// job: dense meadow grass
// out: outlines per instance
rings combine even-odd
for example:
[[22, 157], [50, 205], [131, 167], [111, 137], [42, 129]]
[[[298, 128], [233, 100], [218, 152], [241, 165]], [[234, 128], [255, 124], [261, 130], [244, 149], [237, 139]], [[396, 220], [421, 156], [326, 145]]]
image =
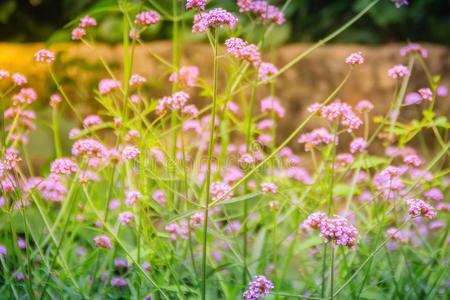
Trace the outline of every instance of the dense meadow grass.
[[[263, 1], [237, 0], [237, 11], [228, 11], [204, 0], [173, 1], [170, 12], [154, 1], [144, 3], [117, 2], [124, 22], [124, 66], [122, 74], [114, 74], [96, 49], [92, 30], [97, 24], [94, 13], [78, 20], [72, 32], [72, 39], [89, 47], [109, 74], [90, 95], [100, 108], [96, 114], [81, 116], [51, 68], [58, 56], [50, 48], [39, 50], [35, 55], [36, 64], [46, 65], [56, 89], [48, 101], [39, 97], [25, 77], [11, 70], [0, 69], [1, 139], [0, 299], [449, 299], [449, 157], [449, 121], [435, 103], [448, 100], [447, 89], [441, 85], [439, 74], [431, 74], [427, 63], [428, 51], [418, 44], [411, 43], [399, 50], [398, 63], [385, 72], [396, 84], [386, 115], [373, 115], [374, 104], [365, 99], [353, 106], [338, 98], [341, 88], [350, 80], [361, 81], [365, 78], [352, 77], [352, 71], [364, 62], [364, 53], [356, 52], [342, 58], [342, 64], [348, 64], [348, 73], [329, 95], [308, 108], [309, 115], [293, 126], [286, 140], [277, 136], [277, 122], [287, 114], [275, 91], [278, 77], [313, 51], [338, 35], [366, 14], [379, 0], [371, 2], [354, 18], [283, 66], [277, 66], [263, 55], [265, 40], [273, 28], [284, 22], [284, 11], [290, 0], [276, 6]], [[139, 35], [161, 21], [172, 23], [173, 47], [172, 60], [168, 61], [147, 49], [167, 70], [167, 84], [173, 92], [157, 100], [146, 87], [148, 79], [133, 72], [135, 46], [144, 46]], [[181, 26], [192, 26], [193, 34], [205, 36], [210, 43], [213, 68], [207, 76], [182, 59], [182, 49], [189, 46], [181, 35]], [[45, 126], [53, 132], [53, 158], [40, 170], [35, 170], [27, 140], [37, 126]], [[65, 152], [61, 144], [60, 120], [70, 114], [80, 125], [65, 133], [73, 142], [71, 152]], [[49, 120], [37, 119], [32, 107], [46, 101], [54, 113]], [[255, 26], [254, 43], [239, 38], [244, 18]], [[416, 92], [409, 87], [410, 78], [417, 72], [425, 72], [427, 79]], [[418, 119], [402, 119], [402, 111], [411, 105], [421, 112]], [[201, 108], [192, 104], [194, 99], [203, 98], [209, 104]], [[322, 126], [308, 131], [305, 127], [312, 121], [319, 121]], [[400, 9], [407, 9], [407, 0], [391, 1]], [[270, 92], [261, 99], [256, 94], [262, 87]]]

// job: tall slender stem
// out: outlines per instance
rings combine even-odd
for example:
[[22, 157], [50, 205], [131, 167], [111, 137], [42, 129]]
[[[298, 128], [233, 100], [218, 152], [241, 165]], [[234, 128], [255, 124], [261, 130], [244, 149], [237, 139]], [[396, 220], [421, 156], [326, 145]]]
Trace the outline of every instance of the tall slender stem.
[[217, 104], [218, 82], [218, 31], [219, 30], [215, 29], [214, 34], [214, 45], [213, 49], [214, 59], [214, 70], [213, 93], [213, 100], [212, 111], [210, 121], [210, 130], [208, 152], [207, 166], [206, 183], [206, 195], [205, 199], [203, 236], [202, 255], [202, 272], [201, 295], [201, 299], [204, 300], [206, 299], [206, 268], [207, 252], [208, 216], [210, 197], [210, 192], [209, 192], [211, 181], [211, 164], [214, 145], [214, 132], [215, 128], [216, 108]]
[[333, 294], [334, 292], [334, 269], [335, 253], [335, 249], [332, 245], [331, 248], [331, 257], [330, 274], [330, 296], [331, 300], [335, 299], [334, 298]]

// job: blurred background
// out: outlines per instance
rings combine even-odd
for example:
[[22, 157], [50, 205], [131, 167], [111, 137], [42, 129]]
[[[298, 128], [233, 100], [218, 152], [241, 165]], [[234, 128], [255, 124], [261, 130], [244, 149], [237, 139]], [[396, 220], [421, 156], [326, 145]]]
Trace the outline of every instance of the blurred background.
[[[59, 42], [70, 41], [70, 30], [62, 28], [70, 26], [71, 21], [87, 13], [96, 17], [101, 22], [96, 34], [98, 40], [109, 43], [117, 43], [121, 41], [121, 32], [122, 22], [120, 14], [117, 9], [117, 0], [0, 0], [0, 40], [11, 42], [33, 42], [42, 41]], [[339, 43], [356, 43], [377, 44], [396, 41], [405, 41], [409, 40], [450, 45], [450, 0], [410, 0], [409, 6], [397, 9], [390, 0], [382, 0], [369, 14], [332, 42]], [[325, 36], [332, 30], [343, 23], [367, 5], [372, 0], [343, 0], [339, 1], [319, 0], [292, 0], [286, 11], [288, 22], [276, 29], [277, 42], [281, 43], [290, 42], [313, 42]], [[170, 39], [170, 22], [164, 22], [160, 26], [156, 26], [142, 37], [146, 40]], [[154, 2], [170, 11], [171, 0], [161, 0], [134, 1], [130, 0], [133, 4], [151, 6]], [[235, 0], [218, 0], [209, 2], [213, 5], [218, 4], [223, 7], [236, 11]], [[287, 0], [274, 0], [269, 2], [282, 6]], [[187, 34], [188, 38], [199, 38]], [[191, 28], [187, 27], [185, 31], [189, 32]]]
[[[286, 117], [280, 121], [278, 139], [283, 140], [291, 131], [293, 126], [308, 115], [306, 108], [313, 103], [324, 100], [349, 71], [344, 59], [350, 52], [363, 51], [366, 62], [354, 70], [352, 77], [337, 96], [353, 105], [362, 99], [368, 99], [375, 104], [373, 116], [386, 114], [397, 82], [387, 76], [387, 70], [394, 65], [407, 62], [407, 58], [400, 56], [399, 49], [409, 42], [419, 42], [430, 51], [426, 62], [441, 87], [450, 89], [450, 0], [410, 0], [408, 6], [397, 9], [391, 0], [381, 0], [372, 10], [327, 45], [316, 50], [279, 77], [275, 84], [275, 94], [287, 109]], [[38, 49], [48, 47], [57, 52], [57, 59], [51, 67], [81, 116], [102, 112], [95, 99], [95, 91], [100, 80], [109, 77], [97, 55], [101, 55], [119, 80], [123, 75], [122, 16], [119, 6], [125, 0], [0, 0], [0, 68], [26, 75], [31, 86], [37, 91], [39, 98], [35, 106], [39, 120], [50, 120], [52, 111], [48, 105], [48, 98], [58, 90], [50, 77], [45, 65], [35, 63], [33, 56]], [[280, 26], [275, 26], [269, 37], [265, 39], [265, 46], [269, 46], [264, 56], [267, 61], [271, 61], [280, 68], [308, 48], [312, 43], [325, 37], [348, 21], [373, 0], [291, 0], [286, 10], [287, 22]], [[145, 43], [136, 47], [133, 72], [144, 76], [149, 80], [143, 89], [147, 101], [161, 97], [171, 92], [168, 84], [169, 69], [155, 58], [150, 52], [171, 61], [171, 20], [164, 20], [141, 33], [141, 38]], [[191, 27], [194, 11], [186, 12], [182, 28], [187, 45], [183, 50], [182, 64], [199, 65], [201, 76], [208, 82], [212, 81], [212, 54], [208, 43], [201, 43], [205, 38], [205, 34], [191, 34]], [[32, 157], [33, 162], [41, 163], [52, 158], [53, 147], [49, 147], [53, 142], [51, 129], [40, 125], [37, 131], [30, 136], [29, 147], [39, 150], [40, 157]], [[97, 42], [98, 52], [80, 42], [71, 42], [71, 30], [76, 27], [80, 18], [88, 14], [98, 19], [98, 26], [89, 30]], [[171, 0], [128, 0], [131, 22], [137, 12], [151, 8], [171, 15]], [[253, 42], [258, 42], [263, 29], [244, 14], [239, 14], [239, 25], [234, 34]], [[68, 138], [68, 131], [81, 124], [65, 106], [60, 129], [65, 153], [70, 153], [71, 142]], [[420, 64], [416, 64], [407, 92], [412, 92], [429, 85], [426, 74]], [[420, 117], [426, 103], [403, 108], [401, 118], [405, 123]], [[436, 114], [450, 116], [449, 94], [436, 101]], [[208, 5], [223, 7], [234, 12], [238, 11], [235, 0], [210, 0]], [[191, 93], [193, 102], [203, 106], [211, 100], [192, 88]], [[428, 138], [426, 142], [431, 150], [436, 143], [432, 132], [426, 132]], [[261, 99], [270, 93], [266, 87], [258, 88], [257, 98]], [[282, 7], [287, 0], [271, 0], [270, 2]], [[231, 60], [223, 59], [222, 71], [229, 67]], [[305, 130], [319, 126], [313, 121]], [[293, 147], [299, 149], [300, 145], [293, 143]]]

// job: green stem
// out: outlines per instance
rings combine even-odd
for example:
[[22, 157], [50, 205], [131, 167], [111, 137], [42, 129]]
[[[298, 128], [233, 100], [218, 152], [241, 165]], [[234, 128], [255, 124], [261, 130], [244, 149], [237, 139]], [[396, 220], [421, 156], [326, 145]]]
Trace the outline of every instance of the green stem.
[[207, 166], [206, 181], [206, 195], [204, 213], [203, 239], [202, 252], [202, 275], [201, 298], [202, 300], [206, 300], [206, 290], [207, 286], [206, 281], [206, 273], [207, 251], [208, 220], [209, 206], [210, 198], [211, 170], [211, 164], [214, 145], [215, 117], [216, 118], [217, 95], [218, 89], [218, 44], [218, 31], [219, 30], [215, 29], [214, 36], [214, 46], [213, 50], [214, 54], [214, 71], [213, 94], [213, 103], [210, 122], [210, 130], [208, 152]]

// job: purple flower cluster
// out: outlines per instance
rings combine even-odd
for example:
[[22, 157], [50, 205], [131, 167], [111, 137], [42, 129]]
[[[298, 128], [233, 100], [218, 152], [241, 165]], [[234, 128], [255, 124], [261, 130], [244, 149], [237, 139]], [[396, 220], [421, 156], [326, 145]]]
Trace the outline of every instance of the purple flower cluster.
[[262, 22], [268, 21], [266, 22], [274, 23], [280, 25], [285, 22], [285, 18], [284, 14], [277, 6], [271, 5], [266, 1], [258, 0], [237, 0], [237, 4], [240, 12], [249, 12], [255, 15]]
[[235, 26], [238, 20], [235, 15], [221, 8], [215, 8], [205, 12], [200, 12], [194, 16], [194, 21], [192, 29], [193, 32], [205, 32], [211, 27], [215, 26], [219, 27], [228, 26], [231, 30]]
[[305, 144], [305, 151], [310, 151], [316, 147], [317, 147], [323, 144], [329, 145], [330, 144], [338, 144], [338, 138], [337, 136], [333, 134], [328, 132], [329, 131], [325, 128], [319, 128], [312, 130], [313, 131], [301, 135], [297, 143], [301, 143]]
[[135, 23], [137, 24], [146, 26], [155, 24], [159, 22], [161, 17], [159, 13], [153, 10], [149, 10], [149, 11], [140, 12], [140, 13], [136, 15], [135, 19]]
[[430, 205], [422, 200], [420, 199], [415, 198], [411, 199], [407, 199], [405, 200], [408, 206], [408, 212], [410, 216], [414, 218], [415, 217], [424, 216], [430, 219], [434, 218], [436, 215], [435, 209]]
[[250, 282], [247, 289], [243, 294], [243, 299], [248, 300], [254, 300], [261, 299], [270, 293], [274, 287], [273, 283], [266, 278], [265, 276], [259, 275], [258, 275]]
[[187, 0], [186, 3], [186, 9], [199, 8], [197, 9], [204, 10], [207, 2], [207, 0]]
[[328, 105], [321, 107], [321, 116], [331, 121], [335, 120], [339, 120], [341, 125], [346, 128], [348, 132], [359, 129], [363, 123], [361, 119], [355, 114], [352, 108], [349, 104], [340, 101], [336, 101]]
[[261, 55], [258, 48], [255, 44], [251, 44], [241, 38], [237, 38], [233, 37], [226, 40], [225, 45], [227, 48], [227, 52], [233, 55], [236, 59], [241, 60], [247, 61], [251, 63], [255, 66], [259, 65], [261, 62]]
[[316, 228], [320, 230], [320, 236], [327, 242], [332, 242], [335, 247], [340, 245], [345, 246], [349, 248], [354, 248], [357, 242], [358, 231], [356, 229], [352, 224], [350, 224], [346, 218], [339, 216], [335, 216], [331, 218], [327, 217], [323, 212], [317, 212], [312, 214], [302, 223], [301, 228], [307, 229], [311, 228], [314, 229]]

